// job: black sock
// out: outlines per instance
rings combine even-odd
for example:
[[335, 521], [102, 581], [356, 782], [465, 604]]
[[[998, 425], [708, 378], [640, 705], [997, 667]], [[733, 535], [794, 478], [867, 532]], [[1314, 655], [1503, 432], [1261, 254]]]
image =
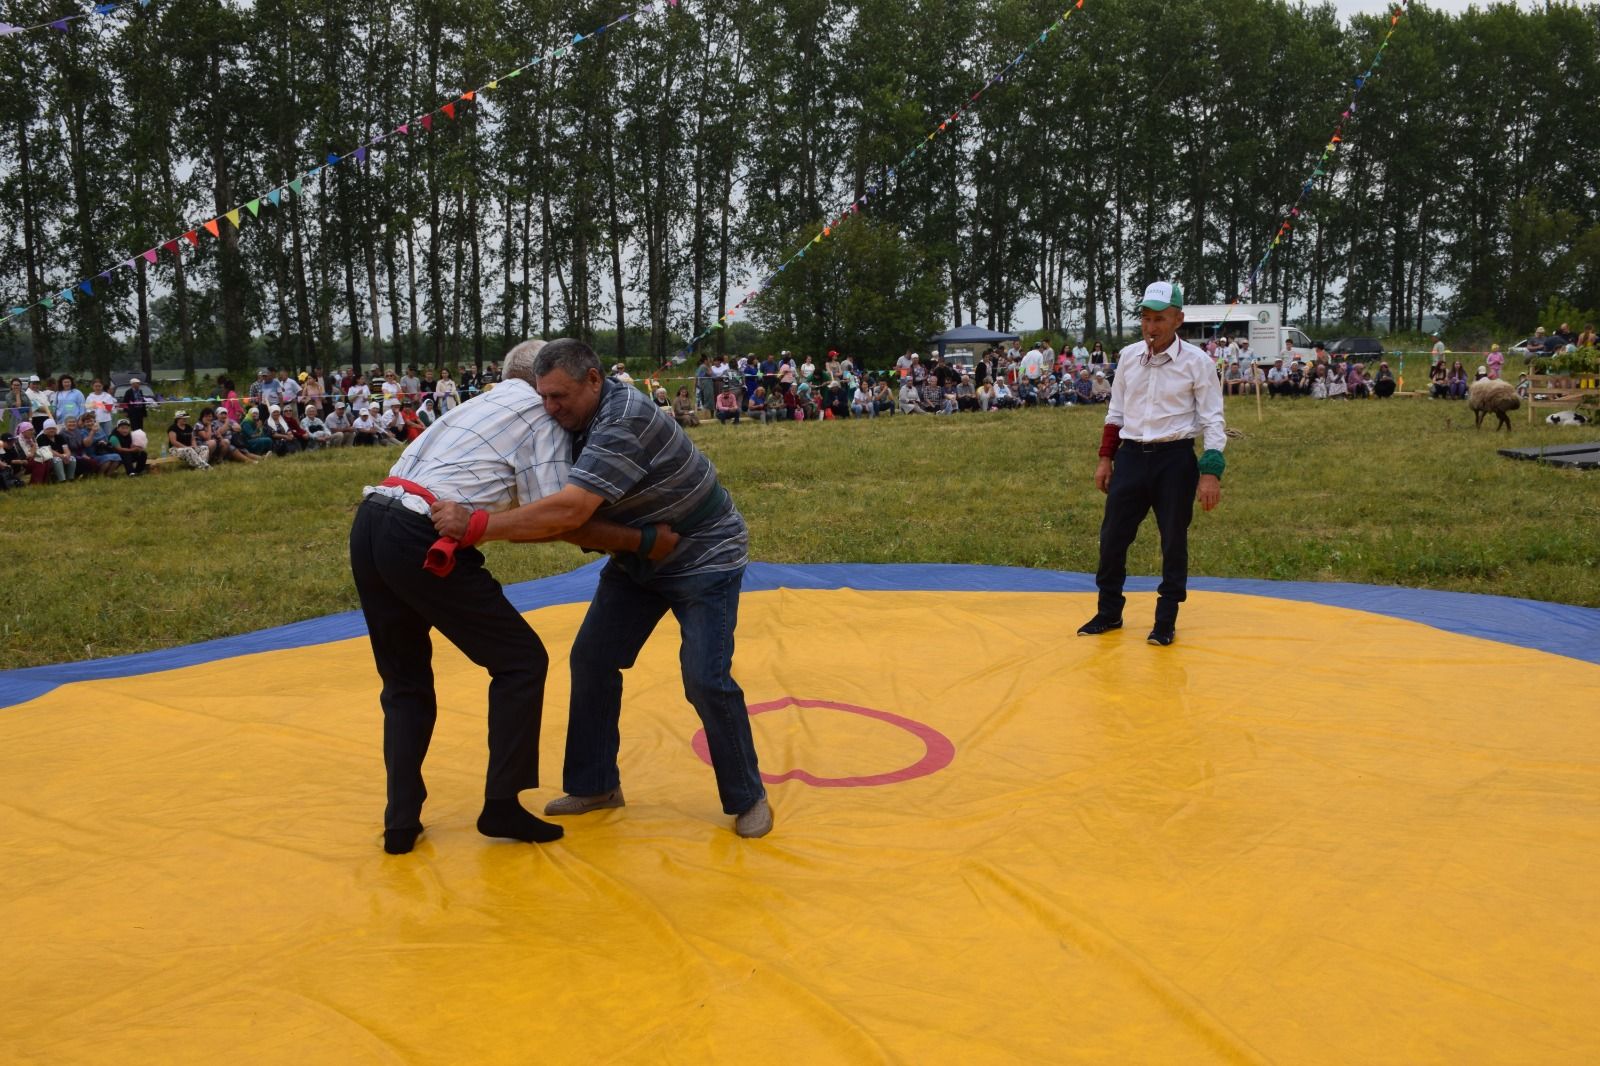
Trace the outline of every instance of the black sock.
[[415, 841], [422, 832], [422, 826], [397, 829], [386, 829], [384, 833], [384, 851], [389, 854], [404, 854], [412, 851]]
[[491, 837], [513, 839], [529, 843], [545, 843], [555, 841], [563, 836], [564, 831], [561, 826], [542, 820], [523, 808], [515, 797], [486, 799], [483, 810], [477, 822], [479, 833]]

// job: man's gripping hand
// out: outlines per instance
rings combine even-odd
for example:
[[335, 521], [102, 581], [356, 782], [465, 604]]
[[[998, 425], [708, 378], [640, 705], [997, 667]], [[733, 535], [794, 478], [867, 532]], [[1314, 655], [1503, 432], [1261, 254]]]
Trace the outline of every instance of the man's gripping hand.
[[669, 556], [675, 549], [681, 536], [666, 523], [656, 523], [657, 537], [651, 551], [647, 554], [647, 559], [652, 562], [660, 562]]
[[471, 509], [452, 501], [439, 500], [430, 505], [431, 517], [436, 530], [441, 536], [459, 540], [465, 535], [472, 513]]

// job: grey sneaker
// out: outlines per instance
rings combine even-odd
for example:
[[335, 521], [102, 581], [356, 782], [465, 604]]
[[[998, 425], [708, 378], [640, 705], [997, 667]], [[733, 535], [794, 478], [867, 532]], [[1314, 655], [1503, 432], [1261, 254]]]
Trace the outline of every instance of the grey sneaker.
[[764, 796], [751, 808], [737, 817], [733, 828], [737, 835], [744, 838], [759, 838], [770, 832], [773, 826], [773, 818], [771, 809], [767, 800]]
[[548, 816], [558, 816], [582, 814], [595, 810], [611, 808], [619, 808], [625, 805], [622, 790], [618, 788], [602, 794], [586, 796], [567, 795], [552, 801], [545, 807], [544, 814]]

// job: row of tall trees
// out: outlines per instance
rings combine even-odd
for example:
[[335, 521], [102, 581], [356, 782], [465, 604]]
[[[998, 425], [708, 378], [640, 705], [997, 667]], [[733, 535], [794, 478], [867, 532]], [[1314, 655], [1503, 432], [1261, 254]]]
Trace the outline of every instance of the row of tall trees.
[[[49, 311], [36, 307], [0, 330], [0, 351], [27, 349], [36, 368], [105, 371], [128, 360], [244, 369], [253, 359], [298, 366], [335, 362], [445, 364], [487, 360], [523, 336], [602, 333], [618, 353], [665, 358], [870, 185], [886, 190], [754, 304], [754, 320], [772, 344], [846, 347], [871, 358], [947, 324], [1016, 325], [1020, 307], [1039, 306], [1047, 329], [1115, 333], [1146, 279], [1177, 276], [1195, 301], [1229, 299], [1262, 252], [1388, 26], [1387, 15], [1339, 22], [1333, 8], [1264, 0], [1091, 0], [948, 133], [891, 177], [889, 167], [1062, 12], [1059, 0], [690, 0], [664, 3], [501, 84], [425, 134], [388, 139], [359, 164], [328, 167], [255, 218]], [[28, 304], [182, 232], [631, 9], [620, 0], [405, 0], [378, 6], [341, 0], [156, 0], [73, 28], [9, 38], [0, 54], [0, 286], [6, 306]], [[1549, 301], [1600, 309], [1600, 7], [1498, 5], [1452, 17], [1412, 3], [1331, 169], [1255, 291], [1316, 327], [1334, 321], [1416, 328], [1429, 313], [1529, 327]], [[22, 0], [7, 16], [17, 24], [61, 16], [60, 0]]]

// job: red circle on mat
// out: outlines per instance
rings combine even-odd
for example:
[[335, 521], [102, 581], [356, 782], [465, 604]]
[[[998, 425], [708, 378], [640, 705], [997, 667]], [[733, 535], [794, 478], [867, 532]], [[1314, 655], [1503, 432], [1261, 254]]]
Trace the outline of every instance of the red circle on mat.
[[[870, 787], [907, 781], [930, 775], [946, 767], [954, 760], [955, 748], [950, 740], [931, 726], [890, 712], [838, 702], [785, 696], [776, 700], [748, 706], [748, 713], [752, 716], [792, 706], [807, 709], [824, 709], [859, 715], [888, 723], [904, 730], [921, 740], [925, 749], [923, 757], [909, 766], [885, 773], [848, 777], [821, 777], [801, 768], [778, 774], [761, 773], [764, 783], [774, 784], [793, 779], [802, 781], [815, 787]], [[710, 766], [710, 756], [705, 730], [696, 731], [691, 746], [702, 761]]]

